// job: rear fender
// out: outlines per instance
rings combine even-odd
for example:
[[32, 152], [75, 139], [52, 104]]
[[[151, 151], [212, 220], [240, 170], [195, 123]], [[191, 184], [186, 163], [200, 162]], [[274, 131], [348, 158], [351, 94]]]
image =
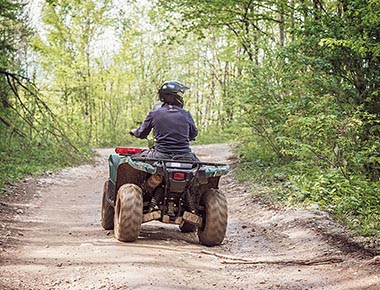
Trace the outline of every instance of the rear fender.
[[108, 162], [109, 160], [109, 178], [110, 180], [113, 184], [114, 186], [116, 183], [117, 173], [118, 167], [120, 163], [121, 159], [119, 155], [117, 154], [111, 154], [109, 157]]
[[118, 167], [117, 167], [115, 187], [115, 192], [117, 192], [121, 186], [128, 183], [131, 184], [135, 184], [140, 187], [143, 183], [145, 179], [147, 173], [143, 171], [138, 170], [129, 165], [128, 163], [124, 162], [125, 163], [120, 163]]
[[117, 154], [111, 154], [109, 157], [109, 179], [111, 184], [110, 188], [113, 193], [117, 193], [118, 189], [124, 184], [129, 183], [135, 184], [139, 186], [143, 183], [146, 173], [142, 171], [136, 169], [132, 167], [126, 162], [128, 160], [124, 157], [121, 157]]
[[208, 177], [207, 179], [207, 183], [205, 184], [200, 184], [199, 187], [199, 191], [203, 193], [207, 192], [212, 188], [217, 189], [219, 188], [219, 184], [220, 176], [216, 176], [218, 177]]

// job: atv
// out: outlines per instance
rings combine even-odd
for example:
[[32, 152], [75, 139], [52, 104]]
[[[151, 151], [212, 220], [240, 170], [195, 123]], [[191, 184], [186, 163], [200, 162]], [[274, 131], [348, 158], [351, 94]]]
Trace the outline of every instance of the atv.
[[141, 153], [143, 148], [117, 147], [114, 154], [109, 155], [109, 177], [104, 186], [102, 202], [101, 224], [105, 230], [114, 230], [114, 235], [119, 241], [132, 242], [138, 238], [142, 223], [156, 220], [165, 223], [178, 225], [182, 232], [197, 232], [201, 244], [208, 246], [213, 246], [221, 244], [225, 236], [227, 224], [227, 203], [225, 195], [217, 188], [221, 176], [227, 174], [229, 170], [229, 166], [225, 164], [196, 161], [146, 158]]

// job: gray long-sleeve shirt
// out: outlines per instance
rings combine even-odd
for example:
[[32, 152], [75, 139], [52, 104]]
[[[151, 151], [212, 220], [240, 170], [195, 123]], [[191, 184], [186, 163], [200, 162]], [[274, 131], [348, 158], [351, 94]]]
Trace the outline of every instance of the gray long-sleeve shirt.
[[156, 141], [156, 150], [163, 153], [186, 153], [191, 152], [189, 145], [190, 140], [196, 137], [198, 133], [198, 130], [190, 113], [182, 108], [172, 105], [164, 104], [162, 107], [156, 110], [149, 112], [145, 120], [141, 125], [134, 133], [135, 136], [139, 138], [146, 138], [152, 129], [154, 129], [154, 137]]

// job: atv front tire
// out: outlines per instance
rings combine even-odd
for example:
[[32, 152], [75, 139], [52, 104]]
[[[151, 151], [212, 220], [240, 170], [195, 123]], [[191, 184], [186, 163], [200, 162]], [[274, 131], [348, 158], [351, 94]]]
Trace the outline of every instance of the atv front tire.
[[143, 211], [143, 201], [142, 192], [141, 188], [134, 184], [124, 184], [118, 191], [116, 201], [114, 219], [114, 234], [117, 239], [121, 241], [129, 242], [133, 242], [138, 238], [140, 231], [142, 221]]
[[205, 207], [205, 213], [202, 227], [198, 228], [198, 235], [200, 243], [207, 246], [213, 246], [221, 244], [225, 236], [227, 225], [228, 213], [226, 196], [223, 193], [216, 189], [210, 189], [203, 197], [203, 204]]
[[101, 219], [101, 223], [102, 227], [106, 230], [112, 230], [114, 227], [114, 210], [113, 206], [109, 203], [107, 199], [108, 193], [108, 187], [109, 181], [107, 180], [104, 185], [103, 191], [102, 206]]

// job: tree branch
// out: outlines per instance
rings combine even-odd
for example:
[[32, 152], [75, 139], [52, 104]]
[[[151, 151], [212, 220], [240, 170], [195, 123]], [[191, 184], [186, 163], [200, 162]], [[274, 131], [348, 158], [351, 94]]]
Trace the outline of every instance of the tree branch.
[[[0, 69], [0, 74], [5, 74], [8, 84], [17, 100], [20, 104], [24, 111], [28, 113], [29, 115], [33, 115], [21, 99], [17, 90], [16, 83], [31, 95], [36, 101], [37, 106], [39, 111], [43, 115], [47, 113], [53, 120], [52, 125], [53, 131], [45, 127], [45, 130], [55, 137], [58, 142], [62, 142], [62, 139], [71, 147], [76, 151], [79, 152], [79, 149], [75, 147], [64, 132], [63, 128], [61, 127], [60, 123], [55, 115], [44, 101], [40, 98], [36, 92], [32, 90], [20, 81], [20, 79], [24, 79], [37, 90], [32, 82], [28, 79], [22, 76]], [[36, 130], [31, 121], [27, 119], [19, 113], [17, 109], [11, 106], [16, 113], [32, 128]], [[43, 126], [39, 120], [34, 120], [39, 124]], [[57, 134], [54, 130], [58, 132]]]

